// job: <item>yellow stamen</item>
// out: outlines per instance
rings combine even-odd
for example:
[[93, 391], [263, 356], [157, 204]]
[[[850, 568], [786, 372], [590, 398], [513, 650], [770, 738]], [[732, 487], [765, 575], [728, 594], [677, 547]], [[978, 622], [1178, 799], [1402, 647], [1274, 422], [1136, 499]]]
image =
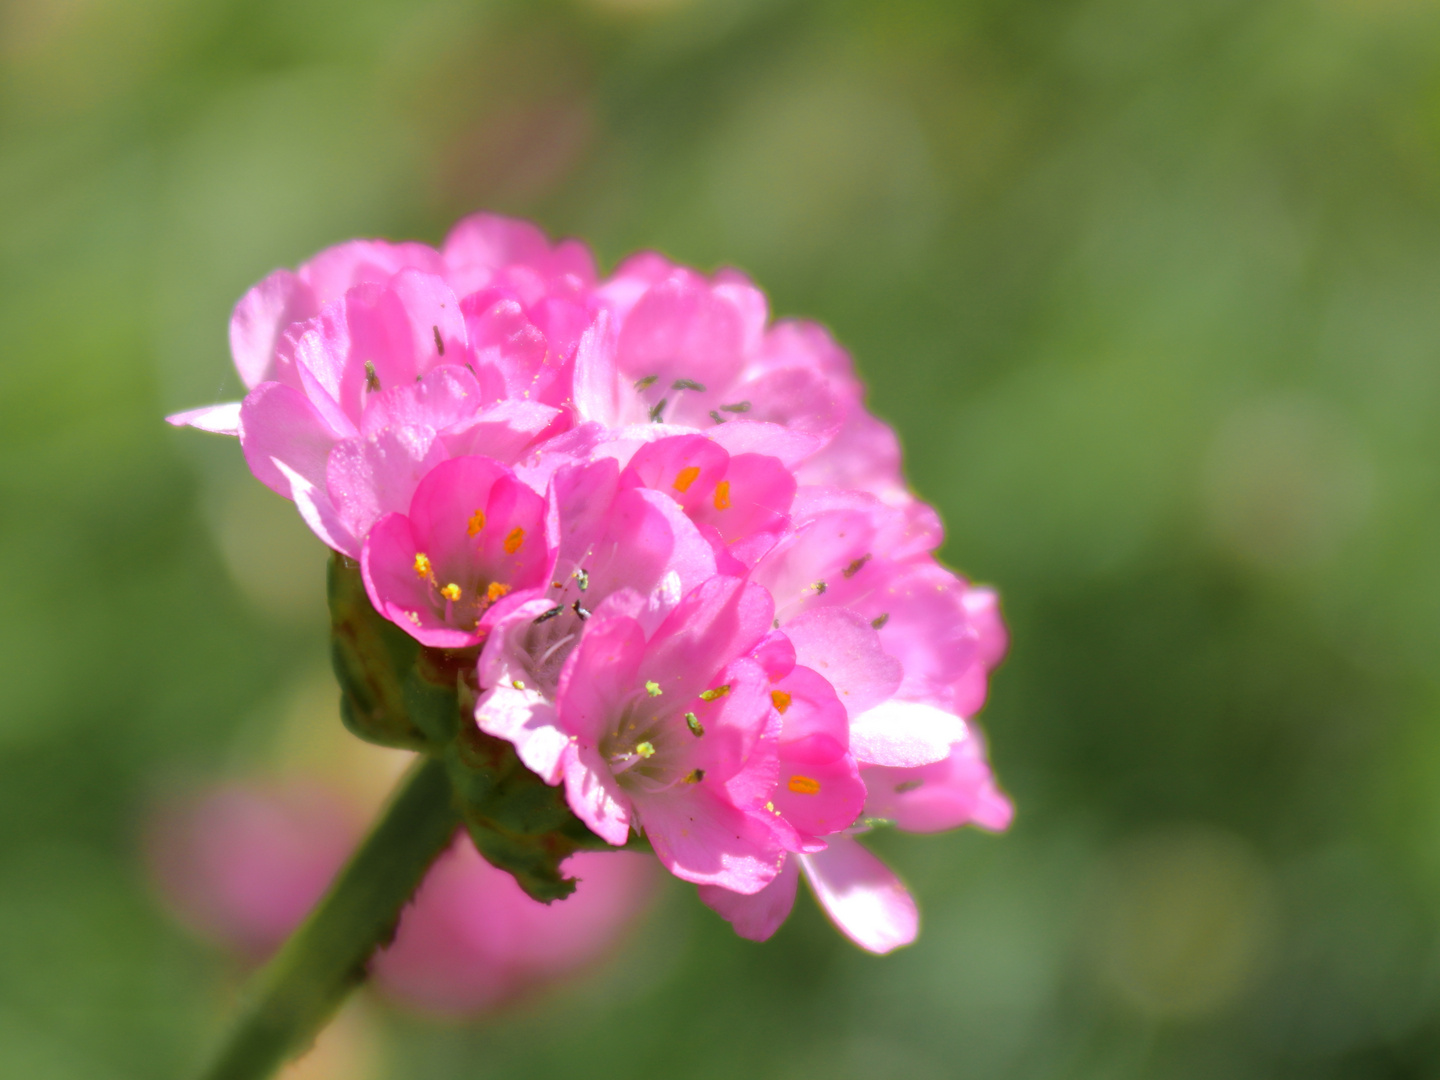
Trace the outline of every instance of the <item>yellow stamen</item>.
[[511, 684], [514, 689], [522, 691], [525, 689], [525, 685], [523, 681], [519, 680], [512, 680]]
[[525, 533], [523, 529], [517, 526], [506, 536], [503, 546], [505, 553], [510, 554], [514, 554], [521, 546], [525, 538]]
[[414, 569], [417, 575], [423, 578], [428, 577], [431, 573], [431, 563], [427, 555], [417, 552], [414, 562]]
[[688, 466], [679, 472], [674, 482], [674, 488], [683, 494], [693, 483], [698, 477], [701, 469], [697, 466]]
[[730, 482], [727, 480], [718, 483], [714, 493], [714, 505], [717, 510], [724, 510], [730, 507]]
[[483, 510], [477, 508], [470, 518], [467, 527], [467, 532], [470, 537], [474, 537], [480, 531], [485, 527], [486, 519]]
[[727, 695], [730, 691], [730, 685], [726, 684], [719, 687], [707, 690], [703, 692], [699, 695], [702, 700], [708, 702], [716, 700]]
[[508, 594], [510, 588], [508, 585], [497, 582], [491, 582], [487, 589], [486, 595], [489, 602], [493, 603]]
[[653, 744], [647, 741], [642, 741], [636, 745], [635, 753], [642, 758], [647, 759], [654, 755], [655, 751]]
[[793, 698], [789, 693], [779, 690], [771, 691], [772, 702], [779, 713], [783, 715], [789, 707]]
[[791, 776], [787, 785], [790, 791], [797, 794], [812, 795], [819, 793], [821, 785], [816, 779], [797, 774]]
[[457, 583], [449, 583], [440, 590], [441, 595], [451, 602], [458, 602], [463, 592]]

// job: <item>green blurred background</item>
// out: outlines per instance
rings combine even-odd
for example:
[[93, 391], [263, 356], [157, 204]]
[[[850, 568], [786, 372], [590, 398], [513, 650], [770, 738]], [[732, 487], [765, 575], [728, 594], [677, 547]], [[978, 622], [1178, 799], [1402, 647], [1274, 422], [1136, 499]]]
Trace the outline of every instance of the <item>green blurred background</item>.
[[913, 484], [945, 514], [950, 563], [1001, 588], [1015, 643], [984, 716], [999, 774], [1020, 808], [1012, 833], [880, 838], [923, 904], [921, 944], [883, 960], [850, 949], [806, 902], [770, 945], [743, 943], [677, 884], [610, 966], [474, 1025], [442, 1027], [361, 999], [333, 1077], [1165, 1078], [1440, 1077], [1440, 13], [1426, 0], [603, 0], [534, 3], [360, 0], [8, 0], [0, 8], [0, 1076], [40, 1080], [184, 1076], [221, 1028], [241, 973], [176, 927], [156, 900], [140, 859], [144, 818], [167, 793], [204, 779], [296, 765], [338, 726], [325, 670], [322, 555], [288, 508], [249, 479], [233, 442], [163, 426], [163, 413], [236, 396], [224, 335], [230, 305], [258, 277], [352, 234], [439, 239], [452, 219], [480, 207], [522, 214], [593, 243], [605, 265], [644, 245], [707, 268], [732, 263], [756, 276], [780, 312], [822, 319], [854, 353], [877, 411], [899, 427]]

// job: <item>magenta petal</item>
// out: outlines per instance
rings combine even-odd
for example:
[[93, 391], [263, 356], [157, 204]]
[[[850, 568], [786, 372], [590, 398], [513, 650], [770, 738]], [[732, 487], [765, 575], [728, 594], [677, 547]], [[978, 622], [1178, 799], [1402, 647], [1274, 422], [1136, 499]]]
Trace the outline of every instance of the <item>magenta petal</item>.
[[785, 921], [793, 909], [799, 878], [798, 862], [788, 858], [777, 876], [759, 892], [747, 895], [710, 885], [698, 886], [699, 899], [731, 924], [738, 936], [754, 941], [767, 941]]
[[918, 934], [918, 910], [908, 890], [880, 859], [863, 847], [852, 837], [835, 837], [824, 852], [796, 856], [822, 907], [838, 928], [856, 944], [870, 952], [883, 954], [913, 942]]
[[[773, 798], [774, 805], [789, 824], [803, 837], [815, 838], [835, 833], [851, 826], [866, 806], [866, 786], [862, 781], [854, 758], [826, 736], [817, 735], [797, 742], [782, 744], [780, 749], [779, 780]], [[804, 850], [813, 850], [819, 844], [806, 844]]]
[[187, 426], [214, 433], [235, 436], [241, 435], [241, 402], [230, 402], [186, 411], [167, 416], [166, 421], [174, 426], [181, 427]]
[[416, 573], [414, 567], [419, 546], [413, 532], [411, 521], [401, 514], [391, 513], [378, 521], [365, 540], [361, 555], [361, 568], [367, 591], [376, 609], [424, 644], [441, 648], [461, 648], [478, 643], [478, 635], [450, 626], [436, 614], [429, 581]]
[[766, 590], [737, 578], [715, 576], [686, 596], [653, 637], [644, 667], [666, 692], [682, 702], [707, 689], [708, 682], [731, 658], [747, 654], [769, 630], [774, 608]]
[[877, 633], [864, 616], [846, 608], [822, 607], [805, 611], [785, 624], [785, 632], [795, 646], [798, 663], [819, 672], [834, 687], [841, 702], [852, 719], [889, 698], [900, 685], [903, 672], [900, 662], [884, 651]]
[[859, 762], [890, 767], [914, 767], [944, 760], [949, 754], [951, 744], [966, 738], [968, 731], [961, 718], [929, 704], [900, 701], [888, 701], [867, 711], [852, 721], [850, 735], [850, 750]]
[[637, 672], [646, 645], [639, 623], [625, 617], [607, 618], [598, 615], [593, 617], [575, 650], [571, 653], [560, 678], [557, 699], [560, 726], [567, 734], [575, 736], [583, 746], [594, 746], [609, 720], [637, 686]]

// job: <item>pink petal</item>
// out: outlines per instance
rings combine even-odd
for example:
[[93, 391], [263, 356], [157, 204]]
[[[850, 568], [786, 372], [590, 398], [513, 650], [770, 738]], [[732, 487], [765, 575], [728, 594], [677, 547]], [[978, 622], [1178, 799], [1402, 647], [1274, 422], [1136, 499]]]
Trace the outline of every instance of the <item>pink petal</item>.
[[914, 941], [918, 933], [918, 910], [908, 890], [881, 861], [851, 837], [834, 837], [826, 851], [796, 856], [822, 907], [838, 928], [857, 945], [873, 953], [884, 954]]
[[867, 618], [846, 608], [820, 607], [805, 611], [785, 624], [785, 632], [795, 646], [798, 663], [815, 670], [831, 683], [852, 720], [889, 698], [900, 687], [903, 671], [900, 662], [884, 651], [878, 635]]
[[419, 576], [414, 569], [416, 554], [421, 548], [414, 535], [411, 520], [402, 514], [391, 513], [380, 519], [370, 531], [364, 543], [360, 560], [364, 582], [372, 603], [386, 618], [398, 625], [424, 644], [440, 648], [462, 648], [479, 642], [478, 634], [450, 626], [436, 614], [428, 580]]
[[484, 455], [512, 464], [520, 460], [535, 441], [550, 428], [561, 414], [560, 410], [533, 402], [519, 401], [500, 401], [478, 412], [472, 420], [458, 422], [440, 435], [450, 456]]
[[[773, 796], [773, 803], [784, 819], [804, 838], [827, 836], [851, 826], [866, 806], [866, 789], [854, 759], [841, 745], [821, 734], [782, 744], [779, 752], [779, 781]], [[813, 850], [824, 845], [812, 842], [804, 845], [803, 850]]]
[[698, 886], [699, 899], [730, 922], [738, 936], [754, 941], [767, 941], [785, 921], [793, 909], [799, 878], [798, 862], [788, 858], [781, 870], [771, 882], [757, 893], [747, 895], [710, 885]]
[[240, 408], [241, 445], [248, 465], [258, 479], [284, 497], [293, 498], [293, 485], [282, 465], [292, 474], [300, 475], [311, 485], [323, 488], [329, 454], [336, 441], [335, 435], [308, 399], [294, 388], [271, 382], [261, 384], [246, 397]]
[[784, 853], [762, 815], [747, 814], [728, 803], [702, 783], [658, 795], [636, 798], [636, 808], [645, 833], [662, 864], [674, 875], [697, 884], [713, 885], [748, 895], [760, 891], [779, 873]]
[[214, 433], [235, 436], [241, 435], [241, 402], [230, 402], [196, 409], [166, 416], [166, 421], [174, 426], [181, 427], [187, 426]]
[[565, 732], [576, 737], [582, 746], [593, 747], [622, 703], [640, 684], [637, 674], [645, 648], [645, 640], [639, 624], [629, 618], [592, 616], [578, 645], [570, 655], [560, 678], [557, 699], [559, 722]]
[[870, 816], [891, 820], [903, 831], [923, 833], [939, 831], [971, 823], [996, 831], [1007, 829], [1013, 815], [1013, 807], [996, 786], [980, 738], [972, 736], [955, 744], [947, 757], [939, 762], [912, 769], [865, 768], [862, 773], [868, 792], [866, 811]]
[[463, 219], [451, 229], [442, 248], [447, 274], [462, 297], [490, 283], [498, 271], [516, 264], [527, 266], [546, 278], [572, 275], [586, 286], [596, 280], [593, 259], [583, 244], [574, 240], [565, 240], [553, 246], [542, 231], [529, 222], [481, 212]]
[[604, 761], [593, 747], [577, 747], [568, 758], [564, 771], [567, 802], [575, 814], [594, 832], [608, 843], [617, 846], [625, 844], [629, 837], [631, 818], [629, 801], [613, 779]]
[[737, 578], [715, 576], [685, 596], [655, 634], [645, 659], [645, 670], [674, 700], [685, 701], [707, 689], [711, 679], [733, 658], [750, 652], [770, 628], [774, 608], [766, 590]]
[[944, 760], [949, 754], [951, 745], [967, 737], [967, 728], [961, 718], [929, 704], [892, 700], [874, 707], [852, 720], [850, 735], [850, 750], [859, 762], [890, 767], [914, 767]]
[[249, 390], [275, 377], [275, 351], [282, 331], [291, 324], [314, 317], [321, 307], [311, 288], [290, 271], [282, 269], [273, 272], [248, 291], [235, 306], [229, 325], [229, 339], [233, 359], [242, 381]]
[[346, 439], [332, 449], [326, 470], [326, 489], [343, 525], [354, 536], [363, 537], [380, 517], [387, 513], [407, 511], [413, 494], [422, 478], [445, 457], [444, 450], [430, 429], [417, 426], [383, 430], [369, 437]]
[[481, 695], [476, 704], [475, 720], [482, 731], [511, 742], [524, 765], [552, 786], [559, 783], [563, 776], [570, 739], [557, 725], [555, 707], [536, 690], [528, 687], [520, 689], [509, 683], [499, 683]]
[[759, 421], [731, 420], [706, 430], [706, 435], [734, 455], [745, 453], [755, 453], [777, 458], [788, 467], [795, 468], [813, 454], [823, 445], [822, 441], [812, 434]]
[[368, 398], [360, 432], [369, 435], [389, 427], [424, 425], [438, 432], [473, 420], [481, 410], [482, 397], [480, 387], [474, 375], [461, 365], [445, 364], [433, 369], [416, 382], [394, 386]]

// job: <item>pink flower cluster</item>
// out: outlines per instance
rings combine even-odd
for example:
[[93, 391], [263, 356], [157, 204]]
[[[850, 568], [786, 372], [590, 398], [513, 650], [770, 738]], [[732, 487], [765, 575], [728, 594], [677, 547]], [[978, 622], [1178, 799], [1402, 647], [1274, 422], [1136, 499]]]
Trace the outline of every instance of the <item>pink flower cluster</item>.
[[[509, 875], [488, 865], [463, 836], [431, 867], [413, 902], [404, 909], [394, 941], [375, 955], [370, 968], [382, 993], [399, 1003], [435, 1016], [470, 1015], [496, 1006], [526, 991], [570, 974], [607, 952], [654, 894], [651, 867], [637, 854], [578, 853], [566, 865], [581, 883], [566, 903], [547, 905], [528, 898]], [[196, 932], [254, 963], [277, 950], [319, 899], [361, 836], [364, 823], [351, 801], [321, 784], [306, 781], [228, 783], [161, 809], [150, 824], [145, 843], [151, 874], [166, 904]]]
[[854, 838], [878, 818], [919, 833], [971, 823], [1003, 830], [1012, 810], [993, 782], [973, 717], [1007, 641], [994, 593], [961, 580], [934, 559], [943, 535], [937, 514], [906, 490], [894, 432], [867, 412], [847, 354], [816, 324], [771, 320], [764, 294], [736, 271], [705, 276], [651, 253], [632, 257], [603, 279], [579, 242], [553, 243], [527, 223], [478, 214], [459, 223], [441, 247], [356, 240], [325, 251], [296, 271], [275, 271], [240, 300], [230, 325], [233, 356], [249, 391], [244, 401], [177, 415], [172, 422], [238, 436], [255, 476], [295, 503], [312, 530], [332, 548], [358, 560], [374, 607], [429, 647], [478, 648], [476, 724], [513, 744], [526, 766], [564, 791], [574, 814], [611, 845], [643, 832], [662, 863], [749, 938], [766, 939], [789, 914], [802, 872], [836, 925], [863, 948], [882, 953], [914, 939], [918, 914], [905, 886]]

